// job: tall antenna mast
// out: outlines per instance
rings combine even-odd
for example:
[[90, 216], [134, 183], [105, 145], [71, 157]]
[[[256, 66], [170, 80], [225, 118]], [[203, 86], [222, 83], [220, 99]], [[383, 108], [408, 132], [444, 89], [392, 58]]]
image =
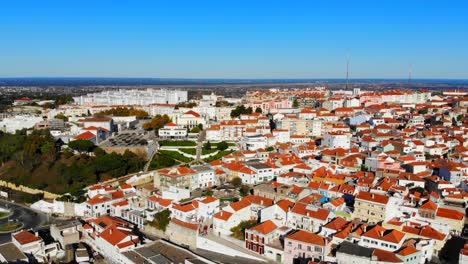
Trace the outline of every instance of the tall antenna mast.
[[350, 57], [350, 53], [348, 48], [347, 52], [347, 56], [346, 71], [346, 90], [348, 90], [349, 80], [349, 71]]
[[409, 65], [409, 70], [408, 83], [411, 83], [412, 77], [412, 64]]

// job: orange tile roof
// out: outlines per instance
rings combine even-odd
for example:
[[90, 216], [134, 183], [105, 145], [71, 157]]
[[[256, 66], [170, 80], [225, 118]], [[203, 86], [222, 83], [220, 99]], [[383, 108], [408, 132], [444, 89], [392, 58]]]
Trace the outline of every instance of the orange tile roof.
[[389, 197], [385, 195], [378, 194], [369, 192], [366, 192], [360, 191], [356, 197], [356, 199], [358, 199], [363, 200], [371, 202], [383, 204], [387, 204], [389, 199]]
[[206, 198], [200, 201], [201, 202], [207, 204], [207, 203], [211, 203], [218, 200], [216, 197], [211, 196], [207, 196]]
[[243, 199], [237, 202], [235, 202], [230, 205], [232, 209], [235, 209], [233, 210], [238, 211], [247, 207], [251, 205], [251, 203], [250, 201], [246, 199]]
[[438, 208], [436, 215], [438, 217], [447, 218], [457, 220], [461, 220], [464, 218], [465, 214], [457, 210], [450, 209], [446, 208]]
[[405, 233], [402, 232], [394, 229], [386, 229], [379, 225], [376, 225], [362, 235], [363, 236], [370, 237], [376, 239], [383, 240], [389, 242], [398, 244], [405, 236]]
[[99, 234], [100, 237], [105, 240], [112, 245], [115, 246], [121, 242], [123, 240], [129, 236], [135, 235], [130, 231], [121, 229], [116, 226], [111, 226], [107, 228], [104, 231]]
[[331, 212], [327, 210], [322, 208], [316, 208], [315, 210], [307, 209], [307, 205], [302, 203], [298, 203], [292, 208], [291, 212], [310, 217], [322, 220], [326, 220], [330, 213]]
[[278, 226], [271, 220], [269, 220], [257, 225], [254, 227], [250, 228], [250, 230], [258, 232], [262, 234], [268, 234], [278, 228]]
[[412, 246], [405, 246], [401, 248], [396, 252], [397, 255], [404, 256], [408, 256], [416, 253], [420, 251], [418, 250]]
[[34, 242], [42, 240], [41, 238], [32, 233], [32, 231], [31, 231], [24, 230], [20, 232], [13, 235], [14, 238], [22, 245], [28, 244]]
[[438, 206], [437, 204], [430, 200], [429, 200], [423, 204], [419, 207], [420, 209], [433, 210], [433, 211], [437, 210]]
[[196, 117], [200, 117], [201, 115], [198, 113], [192, 110], [190, 110], [186, 112], [183, 114], [191, 115]]
[[399, 258], [392, 252], [379, 249], [375, 249], [372, 255], [377, 258], [378, 261], [380, 261], [388, 263], [403, 263], [403, 261]]
[[274, 204], [274, 202], [272, 199], [255, 195], [249, 195], [243, 198], [246, 199], [250, 201], [251, 203], [259, 205], [270, 206]]
[[75, 137], [73, 138], [76, 140], [88, 140], [94, 138], [92, 137], [97, 137], [91, 132], [87, 131], [83, 133], [82, 133]]
[[98, 194], [96, 195], [90, 199], [85, 202], [89, 204], [92, 205], [103, 203], [111, 200], [111, 199], [107, 197], [102, 195], [103, 194]]
[[172, 218], [171, 221], [173, 223], [179, 226], [180, 226], [194, 230], [198, 230], [199, 226], [198, 224], [190, 223], [179, 220], [175, 218]]
[[215, 218], [225, 221], [229, 220], [229, 219], [233, 214], [233, 213], [225, 211], [221, 211], [219, 212], [215, 214], [214, 213], [214, 218]]
[[322, 246], [325, 246], [327, 242], [325, 237], [315, 234], [304, 230], [300, 230], [288, 236], [284, 239], [290, 239], [303, 242], [310, 244]]
[[293, 207], [295, 203], [289, 200], [282, 200], [280, 201], [279, 201], [275, 204], [279, 207], [285, 212], [288, 212], [290, 208], [292, 208]]

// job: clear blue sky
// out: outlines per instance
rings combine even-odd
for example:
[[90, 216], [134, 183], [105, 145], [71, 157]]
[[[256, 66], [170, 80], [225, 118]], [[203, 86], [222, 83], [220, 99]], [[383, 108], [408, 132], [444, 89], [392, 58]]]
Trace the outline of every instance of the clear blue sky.
[[419, 1], [415, 0], [397, 1], [282, 1], [226, 0], [206, 1], [200, 0], [186, 1], [168, 0], [164, 1], [48, 0], [38, 1], [6, 0], [0, 2], [0, 77], [145, 77], [190, 78], [344, 78], [346, 69], [346, 49], [351, 51], [351, 69], [350, 74], [352, 78], [407, 78], [409, 64], [413, 64], [413, 78], [468, 78], [468, 1]]

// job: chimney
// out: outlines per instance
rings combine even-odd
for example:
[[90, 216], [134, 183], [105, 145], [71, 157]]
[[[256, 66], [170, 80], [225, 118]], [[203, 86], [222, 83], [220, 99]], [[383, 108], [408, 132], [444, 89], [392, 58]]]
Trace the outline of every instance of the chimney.
[[310, 215], [310, 212], [308, 210], [307, 212], [307, 217], [311, 216]]
[[220, 216], [223, 216], [223, 211], [221, 211]]
[[109, 232], [110, 235], [114, 234], [113, 233], [113, 229], [111, 228]]
[[265, 200], [261, 199], [260, 204], [263, 205], [264, 205], [264, 201]]

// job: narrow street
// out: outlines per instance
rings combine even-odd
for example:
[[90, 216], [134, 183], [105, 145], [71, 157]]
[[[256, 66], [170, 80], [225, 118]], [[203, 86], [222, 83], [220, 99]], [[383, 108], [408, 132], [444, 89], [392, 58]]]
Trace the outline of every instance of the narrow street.
[[203, 141], [205, 140], [206, 136], [206, 130], [201, 130], [199, 134], [199, 136], [197, 142], [196, 159], [196, 161], [201, 161], [202, 152], [203, 146]]

